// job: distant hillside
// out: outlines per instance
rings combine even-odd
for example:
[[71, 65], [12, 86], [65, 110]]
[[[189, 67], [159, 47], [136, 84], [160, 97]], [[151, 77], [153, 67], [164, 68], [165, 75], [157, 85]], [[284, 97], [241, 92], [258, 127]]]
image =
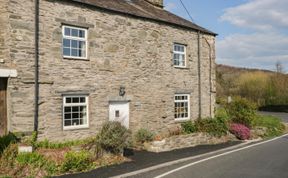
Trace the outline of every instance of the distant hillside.
[[288, 75], [267, 70], [259, 69], [254, 69], [234, 67], [225, 65], [217, 65], [216, 70], [217, 92], [217, 98], [225, 98], [228, 96], [241, 96], [247, 98], [256, 102], [260, 105], [288, 105]]
[[228, 74], [226, 75], [231, 74], [235, 75], [245, 72], [257, 72], [272, 73], [276, 73], [273, 71], [262, 69], [247, 68], [239, 67], [230, 66], [221, 64], [217, 64], [216, 67], [217, 72], [223, 73], [224, 74]]

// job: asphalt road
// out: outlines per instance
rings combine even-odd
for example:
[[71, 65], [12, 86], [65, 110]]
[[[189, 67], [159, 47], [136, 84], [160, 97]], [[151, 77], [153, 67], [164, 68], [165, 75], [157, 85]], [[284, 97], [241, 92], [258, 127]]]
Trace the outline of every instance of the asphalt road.
[[271, 115], [279, 118], [282, 119], [283, 122], [287, 122], [288, 124], [288, 113], [274, 112], [269, 112], [259, 111], [258, 113], [262, 115]]
[[160, 176], [172, 170], [178, 169], [184, 166], [185, 168], [178, 170], [162, 177], [167, 178], [233, 178], [288, 178], [288, 136], [285, 136], [276, 140], [241, 150], [221, 156], [201, 162], [195, 164], [195, 162], [200, 160], [195, 160], [177, 165], [152, 171], [139, 175], [133, 177], [141, 178], [148, 177], [155, 177]]

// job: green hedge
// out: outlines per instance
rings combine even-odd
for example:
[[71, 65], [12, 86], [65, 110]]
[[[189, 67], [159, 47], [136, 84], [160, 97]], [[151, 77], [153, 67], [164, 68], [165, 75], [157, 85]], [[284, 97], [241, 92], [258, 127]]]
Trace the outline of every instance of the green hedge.
[[0, 155], [3, 153], [4, 149], [8, 147], [11, 143], [16, 143], [18, 140], [16, 136], [12, 133], [8, 133], [10, 134], [0, 137]]
[[201, 119], [194, 122], [190, 121], [181, 124], [184, 133], [188, 133], [200, 132], [204, 132], [214, 136], [220, 137], [224, 135], [227, 135], [228, 131], [228, 123], [226, 119], [226, 118], [217, 117], [213, 119], [211, 118]]

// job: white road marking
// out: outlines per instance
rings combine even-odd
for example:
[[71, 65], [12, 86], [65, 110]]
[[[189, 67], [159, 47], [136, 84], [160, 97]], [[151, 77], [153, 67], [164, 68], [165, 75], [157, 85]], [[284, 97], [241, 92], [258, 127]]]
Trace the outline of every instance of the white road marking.
[[279, 137], [274, 138], [270, 140], [265, 141], [251, 145], [245, 147], [230, 151], [220, 154], [207, 158], [191, 163], [178, 168], [172, 170], [160, 175], [159, 175], [154, 178], [161, 178], [168, 175], [178, 171], [194, 165], [207, 161], [213, 159], [230, 154], [236, 152], [237, 152], [253, 147], [268, 143], [273, 141], [277, 140], [286, 136], [288, 136], [288, 134], [284, 134], [286, 135], [283, 135]]

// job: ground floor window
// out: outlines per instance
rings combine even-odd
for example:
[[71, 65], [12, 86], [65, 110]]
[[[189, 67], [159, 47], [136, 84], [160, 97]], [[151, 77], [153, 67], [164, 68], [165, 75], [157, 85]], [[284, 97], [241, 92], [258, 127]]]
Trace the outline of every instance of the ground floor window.
[[63, 128], [66, 129], [74, 129], [79, 128], [88, 127], [88, 96], [82, 95], [75, 95], [71, 96], [64, 96], [63, 99]]
[[177, 94], [176, 96], [175, 94], [174, 101], [175, 111], [174, 116], [175, 120], [182, 120], [189, 119], [190, 117], [190, 95], [188, 94]]

